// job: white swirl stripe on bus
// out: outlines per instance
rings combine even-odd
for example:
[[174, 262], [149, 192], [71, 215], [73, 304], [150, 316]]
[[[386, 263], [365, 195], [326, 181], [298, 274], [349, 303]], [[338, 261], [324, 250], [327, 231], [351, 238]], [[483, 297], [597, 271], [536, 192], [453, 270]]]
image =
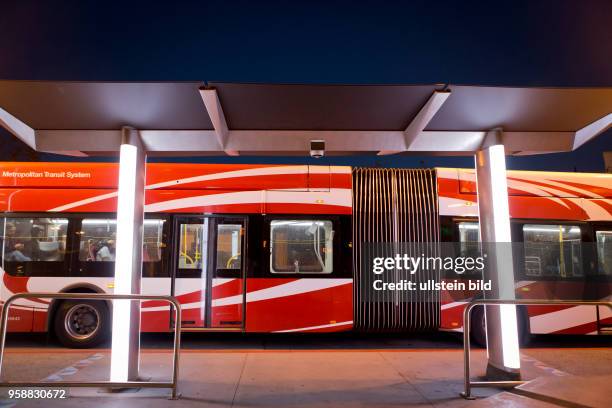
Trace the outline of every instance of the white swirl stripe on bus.
[[[247, 293], [246, 298], [246, 302], [253, 302], [296, 295], [321, 290], [352, 283], [352, 279], [301, 279], [287, 283], [267, 288], [258, 290]], [[239, 294], [212, 300], [212, 307], [228, 306], [243, 303], [244, 294]], [[201, 308], [204, 304], [204, 300], [182, 304], [182, 310], [197, 309]], [[158, 307], [143, 308], [144, 312], [164, 311], [170, 308], [167, 306], [156, 306]]]
[[[209, 181], [214, 180], [235, 178], [239, 177], [260, 176], [279, 174], [287, 174], [306, 173], [298, 166], [282, 166], [278, 167], [268, 167], [253, 169], [225, 172], [203, 175], [157, 183], [145, 186], [145, 190], [151, 190], [161, 188], [168, 186], [187, 184], [202, 181]], [[60, 212], [72, 208], [116, 197], [118, 193], [114, 192], [105, 194], [78, 201], [51, 209], [50, 212]]]
[[[265, 203], [311, 204], [316, 205], [313, 201], [312, 195], [308, 194], [303, 195], [290, 191], [268, 190], [255, 190], [253, 191], [246, 191], [206, 195], [182, 198], [145, 205], [145, 212], [160, 212], [168, 210], [174, 210], [182, 208], [201, 207], [219, 205], [246, 204], [255, 204], [264, 202], [261, 197], [264, 191], [266, 195]], [[347, 207], [351, 207], [351, 189], [331, 189], [329, 193], [325, 192], [318, 192], [317, 194], [325, 199], [325, 204]]]
[[546, 334], [568, 329], [586, 324], [592, 323], [597, 321], [596, 306], [575, 306], [565, 309], [530, 317], [530, 328], [532, 333], [537, 334]]
[[612, 204], [612, 200], [601, 199], [593, 200], [587, 200], [581, 199], [580, 203], [583, 207], [583, 209], [587, 214], [590, 220], [610, 220], [611, 213], [602, 206], [598, 204], [599, 202]]
[[344, 326], [353, 324], [353, 323], [352, 319], [351, 321], [347, 321], [322, 325], [316, 326], [312, 326], [300, 328], [283, 330], [273, 331], [275, 333], [283, 333], [298, 332], [315, 330], [333, 327]]
[[536, 195], [540, 197], [544, 197], [549, 199], [554, 202], [567, 208], [570, 207], [558, 197], [564, 197], [568, 194], [559, 190], [548, 187], [537, 185], [532, 184], [527, 181], [522, 181], [510, 179], [508, 181], [508, 187], [511, 188]]
[[[336, 287], [352, 283], [352, 279], [299, 279], [299, 280], [247, 293], [246, 298], [246, 302], [253, 302], [296, 295]], [[212, 306], [214, 307], [238, 304], [242, 303], [244, 295], [236, 295], [228, 297], [212, 300]]]
[[61, 212], [66, 210], [84, 205], [90, 204], [96, 202], [117, 197], [118, 192], [109, 193], [96, 196], [81, 200], [54, 208], [47, 210], [50, 212]]
[[282, 175], [307, 174], [309, 169], [305, 166], [298, 166], [278, 166], [239, 170], [195, 176], [187, 178], [168, 181], [152, 184], [146, 187], [146, 189], [154, 189], [185, 184], [207, 181], [225, 179], [249, 177], [267, 176], [274, 175]]
[[[216, 173], [157, 183], [145, 186], [145, 190], [153, 190], [169, 186], [173, 186], [205, 181], [249, 177], [260, 177], [272, 175], [281, 175], [308, 174], [308, 166], [275, 166], [273, 167], [266, 167], [225, 172]], [[118, 193], [116, 192], [104, 194], [70, 203], [48, 210], [50, 212], [59, 212], [84, 205], [116, 197]], [[350, 173], [350, 168], [342, 166], [332, 166], [330, 169], [330, 174], [343, 174]]]

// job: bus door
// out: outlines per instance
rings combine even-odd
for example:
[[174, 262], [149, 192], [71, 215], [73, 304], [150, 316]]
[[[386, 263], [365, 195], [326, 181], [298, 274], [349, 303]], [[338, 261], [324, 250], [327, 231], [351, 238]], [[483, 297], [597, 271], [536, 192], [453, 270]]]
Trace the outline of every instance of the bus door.
[[243, 325], [244, 293], [244, 264], [243, 257], [245, 245], [245, 230], [246, 222], [244, 217], [200, 216], [181, 217], [175, 218], [175, 269], [173, 287], [173, 293], [182, 304], [182, 327], [196, 329], [241, 329]]
[[[607, 300], [612, 292], [612, 224], [608, 223], [594, 224], [595, 251], [597, 260], [595, 275], [592, 279], [593, 283], [591, 285], [595, 287], [597, 292], [594, 299]], [[600, 334], [612, 334], [612, 310], [606, 306], [597, 306], [598, 330]]]

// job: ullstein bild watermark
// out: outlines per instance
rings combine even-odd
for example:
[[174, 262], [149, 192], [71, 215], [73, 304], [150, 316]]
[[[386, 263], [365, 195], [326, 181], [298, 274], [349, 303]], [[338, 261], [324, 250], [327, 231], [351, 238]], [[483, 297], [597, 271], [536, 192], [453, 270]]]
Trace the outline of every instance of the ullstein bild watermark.
[[[405, 253], [399, 254], [393, 256], [385, 257], [373, 257], [371, 266], [372, 272], [376, 275], [381, 275], [387, 273], [398, 272], [405, 274], [414, 275], [423, 270], [430, 271], [441, 271], [446, 277], [450, 271], [461, 276], [467, 273], [480, 272], [485, 268], [486, 253], [478, 257], [464, 256], [457, 257], [447, 256], [427, 256], [423, 254], [416, 256], [411, 256]], [[459, 280], [455, 279], [451, 280], [446, 279], [440, 280], [429, 279], [425, 280], [418, 280], [400, 279], [396, 281], [387, 282], [382, 279], [375, 279], [372, 283], [372, 288], [376, 291], [426, 291], [441, 290], [454, 291], [477, 290], [491, 290], [491, 281], [480, 279]]]

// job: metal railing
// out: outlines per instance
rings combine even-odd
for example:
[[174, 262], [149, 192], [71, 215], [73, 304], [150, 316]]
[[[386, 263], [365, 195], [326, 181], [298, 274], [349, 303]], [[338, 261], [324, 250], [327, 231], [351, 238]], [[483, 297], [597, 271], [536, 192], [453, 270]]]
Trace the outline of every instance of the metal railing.
[[472, 399], [471, 392], [471, 387], [514, 387], [525, 383], [528, 381], [515, 380], [493, 381], [471, 381], [470, 376], [470, 342], [471, 310], [476, 306], [481, 305], [485, 306], [502, 305], [518, 305], [529, 306], [544, 305], [548, 306], [552, 305], [593, 306], [606, 306], [612, 309], [612, 301], [591, 301], [569, 300], [497, 300], [478, 299], [470, 302], [464, 310], [464, 327], [463, 331], [464, 339], [464, 390], [461, 394], [465, 399]]
[[8, 319], [8, 314], [11, 304], [18, 299], [57, 299], [80, 300], [153, 300], [164, 301], [174, 306], [175, 314], [173, 360], [172, 376], [170, 382], [128, 381], [123, 382], [101, 381], [92, 381], [88, 382], [74, 381], [30, 382], [21, 382], [1, 381], [0, 387], [95, 387], [118, 388], [171, 388], [171, 399], [178, 399], [178, 376], [180, 352], [181, 314], [181, 306], [177, 299], [172, 296], [144, 295], [131, 295], [88, 293], [65, 293], [33, 292], [31, 293], [18, 293], [8, 298], [2, 309], [0, 324], [0, 380], [2, 379], [2, 368]]

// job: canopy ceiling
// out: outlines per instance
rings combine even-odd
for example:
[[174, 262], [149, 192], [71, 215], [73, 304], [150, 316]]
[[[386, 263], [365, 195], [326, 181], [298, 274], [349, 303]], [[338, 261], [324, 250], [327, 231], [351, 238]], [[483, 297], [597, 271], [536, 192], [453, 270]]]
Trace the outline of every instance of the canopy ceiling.
[[299, 85], [181, 82], [78, 82], [0, 81], [0, 124], [36, 150], [72, 154], [103, 154], [117, 151], [121, 140], [121, 127], [128, 126], [138, 129], [148, 154], [308, 154], [310, 139], [324, 139], [328, 154], [389, 154], [411, 152], [434, 154], [471, 154], [486, 143], [487, 131], [502, 128], [502, 140], [509, 154], [530, 154], [574, 150], [612, 125], [612, 88], [523, 88], [439, 85]]

